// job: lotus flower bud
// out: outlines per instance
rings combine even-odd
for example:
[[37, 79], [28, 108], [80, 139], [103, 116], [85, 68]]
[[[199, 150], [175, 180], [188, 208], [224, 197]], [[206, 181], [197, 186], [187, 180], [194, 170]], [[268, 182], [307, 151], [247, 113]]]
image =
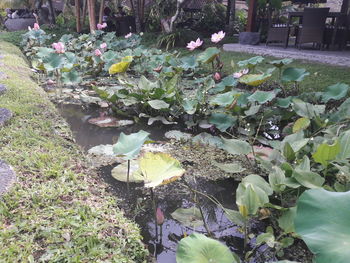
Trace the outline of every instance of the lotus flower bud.
[[157, 224], [160, 225], [162, 225], [164, 222], [164, 214], [160, 208], [157, 208], [156, 213]]

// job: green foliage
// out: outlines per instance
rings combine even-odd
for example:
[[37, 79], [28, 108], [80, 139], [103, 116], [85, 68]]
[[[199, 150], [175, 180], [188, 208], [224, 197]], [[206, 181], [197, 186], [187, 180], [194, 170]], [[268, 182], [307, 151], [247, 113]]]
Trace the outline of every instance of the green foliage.
[[209, 35], [213, 33], [215, 33], [225, 28], [226, 18], [226, 7], [222, 4], [217, 3], [214, 1], [210, 1], [205, 4], [202, 9], [199, 16], [200, 16], [198, 20], [192, 27], [193, 28], [197, 31], [201, 32], [204, 34]]
[[128, 160], [130, 160], [136, 157], [139, 153], [143, 144], [148, 140], [149, 140], [149, 133], [142, 130], [138, 131], [140, 132], [129, 134], [131, 135], [127, 135], [122, 132], [119, 137], [118, 141], [113, 147], [113, 151], [117, 156], [121, 156]]
[[350, 210], [345, 208], [349, 206], [350, 198], [350, 192], [342, 193], [330, 192], [323, 189], [314, 189], [312, 190], [305, 191], [299, 199], [297, 205], [297, 212], [295, 222], [296, 231], [302, 238], [316, 257], [316, 263], [325, 263], [332, 262], [337, 263], [346, 262], [350, 256], [349, 246], [350, 234], [349, 224], [350, 218]]
[[193, 233], [189, 236], [185, 238], [181, 239], [178, 245], [176, 253], [176, 263], [207, 263], [211, 262], [218, 263], [238, 263], [237, 256], [234, 256], [232, 252], [229, 249], [229, 248], [219, 242], [219, 241], [209, 238], [202, 234]]
[[185, 170], [181, 168], [180, 162], [170, 156], [170, 155], [162, 153], [155, 153], [147, 152], [140, 160], [140, 173], [143, 177], [145, 183], [145, 187], [150, 188], [154, 188], [160, 185], [166, 184], [176, 180], [182, 176], [185, 172]]

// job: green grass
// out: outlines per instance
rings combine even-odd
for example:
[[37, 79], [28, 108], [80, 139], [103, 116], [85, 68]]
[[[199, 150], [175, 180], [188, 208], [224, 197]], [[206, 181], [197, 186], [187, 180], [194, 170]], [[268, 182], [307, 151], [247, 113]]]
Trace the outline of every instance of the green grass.
[[0, 107], [9, 108], [15, 115], [8, 124], [0, 128], [0, 159], [7, 161], [16, 171], [18, 181], [9, 192], [0, 198], [0, 262], [12, 263], [21, 262], [112, 262], [118, 263], [129, 262], [145, 262], [148, 254], [143, 245], [138, 227], [133, 223], [124, 217], [122, 212], [118, 208], [115, 198], [106, 190], [106, 186], [98, 177], [95, 172], [87, 169], [87, 161], [81, 151], [72, 141], [71, 132], [43, 90], [33, 81], [30, 70], [19, 49], [8, 43], [0, 42], [0, 52], [3, 56], [1, 71], [7, 75], [7, 79], [1, 79], [0, 83], [5, 84], [9, 90], [5, 95], [0, 96]]
[[[301, 83], [300, 88], [305, 91], [323, 91], [327, 87], [336, 83], [341, 82], [345, 83], [350, 85], [350, 68], [345, 67], [333, 66], [325, 64], [317, 63], [308, 63], [299, 60], [295, 60], [294, 62], [288, 65], [288, 67], [293, 67], [304, 68], [311, 74], [305, 78]], [[239, 69], [238, 67], [232, 68], [231, 65], [232, 60], [235, 64], [239, 61], [247, 59], [257, 55], [243, 53], [231, 52], [227, 52], [223, 51], [221, 55], [222, 62], [225, 64], [223, 69], [226, 74], [229, 74]], [[265, 57], [265, 62], [260, 65], [256, 68], [263, 71], [273, 66], [266, 63], [268, 61], [279, 59], [275, 57]], [[274, 74], [277, 75], [277, 72]]]
[[[47, 34], [51, 34], [52, 36], [48, 42], [49, 44], [55, 42], [56, 42], [60, 39], [62, 35], [67, 34], [75, 34], [75, 30], [68, 31], [67, 29], [57, 25], [58, 26], [51, 27], [47, 25], [40, 26]], [[0, 41], [3, 41], [11, 43], [16, 46], [19, 47], [22, 40], [22, 34], [26, 33], [28, 31], [26, 30], [20, 30], [22, 31], [18, 31], [12, 32], [4, 31], [0, 32]]]
[[[350, 85], [350, 68], [346, 67], [341, 67], [318, 63], [310, 63], [300, 60], [296, 60], [288, 66], [293, 67], [304, 68], [311, 74], [306, 77], [300, 86], [301, 90], [306, 91], [322, 91], [330, 85], [340, 82]], [[229, 52], [223, 51], [220, 56], [223, 63], [224, 63], [223, 72], [226, 75], [233, 73], [241, 69], [236, 66], [232, 68], [231, 61], [236, 65], [238, 61], [245, 60], [257, 55], [247, 53]], [[149, 46], [154, 46], [157, 35], [154, 33], [146, 33], [144, 39], [144, 45]], [[263, 71], [273, 66], [265, 63], [280, 58], [265, 56], [265, 62], [258, 66], [257, 69]], [[168, 51], [179, 51], [184, 56], [194, 54], [198, 54], [201, 50], [190, 51], [184, 48], [178, 47]], [[227, 37], [219, 44], [232, 43], [237, 42], [237, 39], [233, 37]], [[212, 46], [210, 39], [203, 38], [205, 48]], [[276, 78], [277, 73], [276, 71], [275, 76]]]

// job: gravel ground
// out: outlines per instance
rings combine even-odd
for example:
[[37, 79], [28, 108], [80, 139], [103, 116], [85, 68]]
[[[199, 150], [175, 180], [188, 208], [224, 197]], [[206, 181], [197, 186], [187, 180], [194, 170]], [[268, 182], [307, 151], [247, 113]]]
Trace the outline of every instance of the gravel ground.
[[338, 66], [350, 67], [350, 50], [338, 51], [326, 51], [303, 49], [299, 50], [294, 48], [288, 48], [286, 49], [280, 46], [267, 46], [263, 45], [254, 46], [250, 45], [230, 44], [225, 44], [222, 48], [226, 51], [241, 52], [248, 53], [265, 56], [272, 56], [280, 58], [288, 58], [297, 59], [314, 62]]

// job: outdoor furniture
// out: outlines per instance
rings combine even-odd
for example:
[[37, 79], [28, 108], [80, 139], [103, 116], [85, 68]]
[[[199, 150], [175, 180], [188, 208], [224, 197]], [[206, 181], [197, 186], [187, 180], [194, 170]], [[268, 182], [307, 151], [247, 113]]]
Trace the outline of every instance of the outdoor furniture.
[[298, 34], [297, 33], [296, 44], [300, 50], [302, 44], [309, 43], [318, 44], [321, 50], [324, 39], [325, 23], [329, 12], [329, 8], [305, 8], [303, 14], [302, 23], [299, 27]]
[[272, 24], [269, 28], [267, 37], [266, 44], [267, 45], [272, 42], [281, 42], [283, 43], [286, 48], [288, 44], [288, 36], [290, 32], [290, 29], [291, 25], [287, 24]]
[[[268, 35], [268, 39], [267, 43], [272, 42], [280, 42], [284, 43], [285, 48], [287, 48], [289, 43], [289, 36], [291, 32], [291, 28], [296, 30], [297, 39], [299, 34], [301, 34], [303, 23], [303, 18], [305, 15], [305, 11], [294, 11], [288, 13], [288, 17], [287, 24], [277, 25], [271, 26]], [[335, 21], [336, 22], [343, 14], [339, 12], [328, 12], [325, 17], [331, 19], [331, 25], [336, 25]], [[321, 22], [318, 18], [315, 20], [319, 21], [318, 27], [323, 27], [325, 20], [323, 17]], [[294, 26], [292, 21], [295, 17], [299, 19], [299, 25]], [[308, 9], [315, 9], [310, 12], [312, 12], [315, 10], [316, 14], [320, 8], [305, 8]], [[311, 30], [305, 30], [304, 33], [305, 34]], [[318, 34], [323, 35], [320, 33], [320, 29], [318, 29]], [[314, 15], [312, 15], [311, 19], [313, 19]], [[299, 42], [294, 43], [297, 45]], [[309, 19], [305, 22], [309, 22]], [[306, 26], [309, 27], [308, 23]], [[320, 24], [323, 20], [324, 22]]]
[[324, 43], [328, 49], [330, 45], [337, 45], [340, 50], [344, 49], [345, 48], [348, 41], [350, 41], [350, 12], [348, 15], [344, 14], [342, 14], [338, 17], [336, 22], [326, 26], [324, 39]]

